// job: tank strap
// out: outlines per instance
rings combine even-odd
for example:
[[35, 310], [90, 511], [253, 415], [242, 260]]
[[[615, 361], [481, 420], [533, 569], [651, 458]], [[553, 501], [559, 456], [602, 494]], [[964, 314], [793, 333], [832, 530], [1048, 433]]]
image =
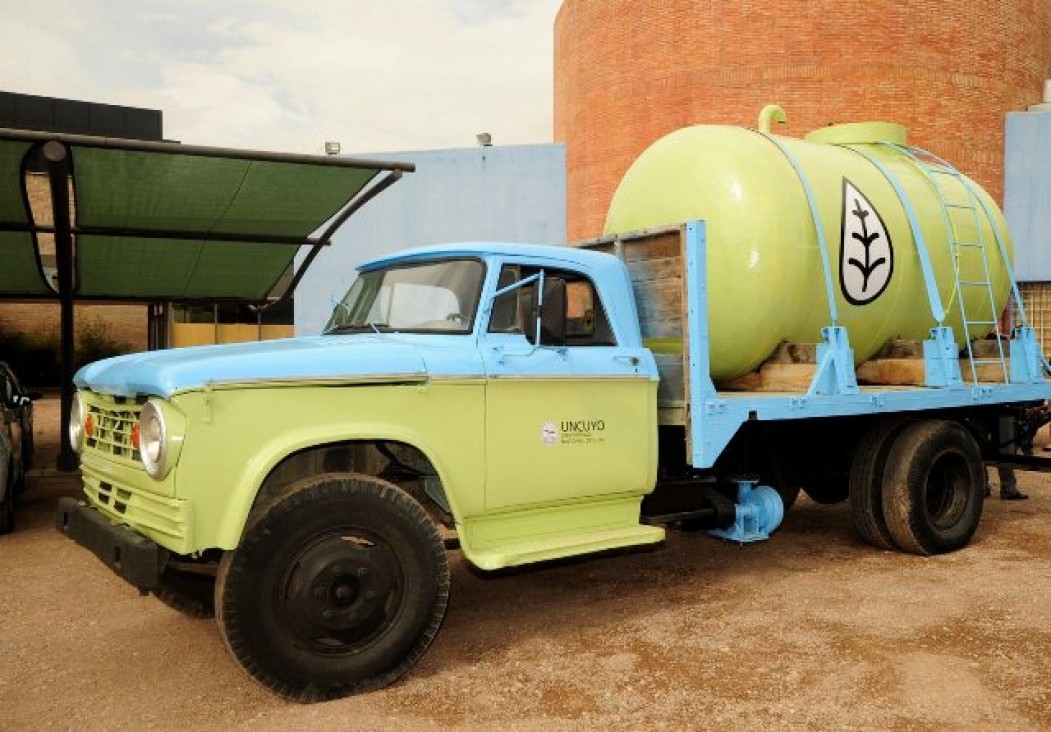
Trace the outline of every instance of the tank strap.
[[872, 155], [854, 146], [843, 145], [843, 149], [848, 149], [864, 158], [878, 170], [891, 185], [903, 207], [913, 235], [932, 315], [939, 328], [944, 326], [946, 311], [942, 302], [925, 238], [915, 210], [907, 193], [895, 175], [882, 163]]
[[838, 312], [828, 247], [815, 196], [807, 176], [798, 162], [785, 145], [773, 135], [760, 131], [761, 135], [777, 146], [794, 170], [807, 198], [813, 225], [820, 249], [831, 323], [828, 327], [822, 328], [822, 341], [818, 346], [818, 367], [806, 395], [823, 394], [855, 394], [859, 392], [854, 367], [854, 358], [846, 329], [838, 324]]
[[838, 323], [838, 311], [827, 243], [813, 190], [807, 177], [798, 162], [784, 144], [771, 134], [761, 131], [757, 133], [765, 137], [779, 149], [792, 167], [804, 191], [807, 200], [821, 255], [830, 317], [832, 327], [836, 327]]

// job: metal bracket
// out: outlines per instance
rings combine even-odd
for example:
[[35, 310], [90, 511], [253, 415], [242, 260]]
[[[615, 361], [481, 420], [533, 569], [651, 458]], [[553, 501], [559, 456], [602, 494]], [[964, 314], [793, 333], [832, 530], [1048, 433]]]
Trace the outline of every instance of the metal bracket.
[[1041, 350], [1037, 340], [1035, 330], [1030, 327], [1022, 326], [1015, 329], [1013, 336], [1010, 342], [1010, 383], [1041, 383], [1043, 379], [1043, 363]]
[[973, 403], [980, 403], [990, 399], [993, 395], [995, 389], [991, 386], [977, 386], [972, 388], [971, 393]]
[[822, 328], [823, 342], [817, 345], [817, 353], [818, 367], [806, 396], [817, 394], [855, 394], [859, 393], [854, 365], [854, 358], [846, 329], [841, 326], [830, 326]]
[[931, 329], [930, 338], [923, 343], [925, 379], [925, 385], [929, 387], [956, 388], [963, 388], [963, 383], [958, 355], [958, 350], [951, 326], [940, 326]]

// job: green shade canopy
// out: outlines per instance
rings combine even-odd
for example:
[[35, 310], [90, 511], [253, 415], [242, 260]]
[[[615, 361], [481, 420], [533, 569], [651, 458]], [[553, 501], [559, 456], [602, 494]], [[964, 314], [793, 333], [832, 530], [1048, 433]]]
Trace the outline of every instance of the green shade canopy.
[[39, 263], [35, 238], [31, 230], [32, 220], [26, 206], [26, 198], [22, 184], [22, 163], [31, 145], [27, 142], [0, 140], [0, 294], [35, 296], [54, 294], [43, 278]]
[[5, 130], [0, 130], [0, 296], [54, 297], [41, 272], [33, 232], [52, 232], [52, 227], [35, 226], [25, 206], [23, 162], [38, 144], [53, 141], [63, 144], [73, 185], [74, 299], [156, 301], [236, 299], [250, 301], [265, 301], [303, 244], [321, 246], [328, 242], [310, 240], [311, 234], [367, 196], [371, 190], [388, 184], [376, 179], [386, 171], [412, 170], [412, 165], [316, 156], [290, 155]]
[[[75, 299], [149, 302], [239, 300], [259, 303], [266, 300], [302, 245], [311, 246], [298, 271], [273, 306], [287, 299], [316, 255], [348, 217], [415, 167], [407, 163], [236, 150], [0, 128], [0, 299], [55, 299], [59, 300], [62, 437], [58, 459], [60, 470], [75, 469], [77, 461], [67, 434], [73, 398], [74, 304]], [[53, 226], [36, 224], [28, 202], [27, 169], [47, 170]], [[39, 233], [55, 236], [56, 289], [45, 279], [36, 238]], [[156, 317], [151, 307], [151, 329]]]

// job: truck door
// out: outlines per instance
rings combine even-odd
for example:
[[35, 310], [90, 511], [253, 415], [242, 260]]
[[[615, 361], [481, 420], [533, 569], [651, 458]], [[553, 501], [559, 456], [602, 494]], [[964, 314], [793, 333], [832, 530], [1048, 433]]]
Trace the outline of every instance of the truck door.
[[[620, 347], [592, 281], [582, 273], [547, 267], [544, 278], [562, 278], [566, 283], [566, 330], [564, 347], [531, 344], [526, 333], [537, 328], [533, 304], [537, 281], [505, 293], [494, 300], [480, 345], [486, 370], [486, 508], [495, 509], [621, 493], [652, 486], [656, 461], [656, 387], [641, 367], [643, 349]], [[541, 269], [506, 264], [499, 273], [498, 291], [539, 273]]]

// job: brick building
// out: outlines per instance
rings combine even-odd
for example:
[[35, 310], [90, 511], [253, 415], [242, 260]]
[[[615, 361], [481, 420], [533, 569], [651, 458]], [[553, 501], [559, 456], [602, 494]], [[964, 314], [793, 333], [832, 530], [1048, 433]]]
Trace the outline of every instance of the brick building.
[[911, 143], [943, 155], [1002, 201], [1005, 113], [1040, 101], [1043, 80], [1051, 76], [1051, 3], [1020, 0], [975, 3], [964, 0], [919, 0], [907, 3], [861, 3], [844, 0], [793, 2], [738, 0], [671, 0], [655, 3], [597, 0], [565, 0], [555, 21], [554, 112], [555, 140], [567, 143], [568, 234], [574, 240], [600, 234], [610, 200], [625, 170], [651, 142], [680, 127], [701, 123], [755, 126], [758, 112], [766, 103], [782, 104], [790, 120], [777, 131], [796, 136], [832, 123], [878, 119], [900, 122], [909, 128]]

